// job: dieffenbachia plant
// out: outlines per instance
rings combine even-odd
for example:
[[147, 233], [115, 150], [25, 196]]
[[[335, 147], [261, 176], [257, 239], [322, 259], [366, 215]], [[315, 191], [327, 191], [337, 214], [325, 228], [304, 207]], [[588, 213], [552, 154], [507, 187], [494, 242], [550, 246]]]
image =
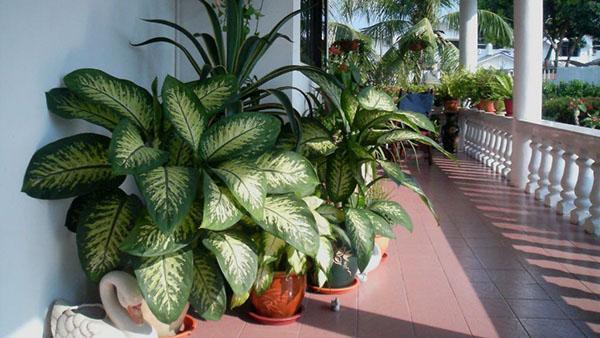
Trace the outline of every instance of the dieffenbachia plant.
[[[230, 75], [213, 76], [204, 80], [183, 83], [172, 77], [165, 78], [160, 94], [155, 81], [150, 92], [132, 82], [114, 77], [96, 69], [79, 69], [64, 77], [65, 88], [54, 88], [46, 94], [48, 108], [52, 113], [68, 119], [82, 119], [105, 128], [112, 133], [112, 137], [91, 133], [78, 134], [47, 144], [34, 154], [26, 171], [22, 190], [33, 198], [58, 199], [74, 198], [67, 213], [66, 226], [76, 233], [77, 247], [82, 268], [92, 281], [99, 281], [104, 274], [115, 269], [133, 269], [149, 309], [163, 322], [175, 321], [188, 301], [197, 312], [206, 319], [219, 319], [227, 306], [226, 286], [232, 290], [234, 303], [245, 298], [256, 280], [261, 249], [254, 240], [258, 234], [267, 233], [279, 239], [299, 254], [314, 258], [318, 251], [319, 235], [312, 211], [302, 198], [311, 194], [319, 183], [315, 169], [306, 158], [292, 151], [280, 151], [273, 149], [283, 123], [278, 118], [268, 114], [230, 110], [225, 117], [224, 108], [239, 99], [238, 82]], [[133, 177], [141, 196], [126, 193], [120, 187], [128, 174]]]
[[[435, 128], [428, 118], [421, 114], [398, 110], [390, 96], [371, 87], [364, 88], [357, 95], [348, 87], [342, 91], [333, 86], [321, 89], [328, 106], [314, 117], [305, 117], [301, 119], [302, 135], [298, 150], [315, 164], [322, 184], [320, 196], [325, 202], [317, 206], [315, 210], [330, 225], [321, 227], [322, 241], [345, 241], [354, 251], [357, 256], [359, 269], [363, 270], [370, 260], [376, 235], [394, 238], [393, 226], [399, 224], [412, 231], [412, 223], [407, 213], [398, 203], [388, 200], [371, 200], [365, 197], [372, 186], [381, 179], [387, 177], [418, 194], [433, 213], [433, 208], [429, 200], [413, 178], [402, 170], [399, 165], [386, 159], [386, 147], [391, 143], [401, 142], [408, 146], [414, 143], [421, 143], [431, 145], [441, 152], [449, 156], [436, 142], [420, 131], [425, 130], [435, 133]], [[319, 284], [323, 283], [329, 266], [317, 261]], [[290, 132], [282, 134], [281, 145], [293, 146], [293, 139]], [[381, 175], [377, 168], [382, 168]]]

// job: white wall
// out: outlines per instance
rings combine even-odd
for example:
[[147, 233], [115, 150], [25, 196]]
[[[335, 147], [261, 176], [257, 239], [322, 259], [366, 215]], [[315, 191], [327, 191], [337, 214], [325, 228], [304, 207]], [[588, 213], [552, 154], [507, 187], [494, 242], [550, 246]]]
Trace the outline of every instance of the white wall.
[[[22, 178], [29, 160], [34, 151], [49, 142], [78, 132], [94, 130], [88, 123], [63, 120], [49, 114], [45, 105], [44, 92], [59, 85], [64, 74], [79, 67], [94, 67], [102, 69], [116, 76], [128, 78], [148, 88], [154, 75], [164, 76], [166, 72], [174, 73], [174, 52], [172, 47], [133, 48], [127, 44], [161, 33], [157, 27], [141, 22], [138, 18], [174, 18], [174, 4], [170, 1], [124, 0], [54, 0], [50, 1], [28, 0], [10, 1], [0, 1], [0, 167], [0, 204], [2, 219], [0, 226], [0, 337], [41, 337], [47, 308], [53, 299], [60, 297], [73, 302], [81, 302], [94, 295], [80, 268], [76, 252], [74, 235], [64, 229], [63, 224], [69, 201], [46, 201], [33, 199], [20, 192]], [[164, 34], [172, 36], [171, 31], [167, 29]]]

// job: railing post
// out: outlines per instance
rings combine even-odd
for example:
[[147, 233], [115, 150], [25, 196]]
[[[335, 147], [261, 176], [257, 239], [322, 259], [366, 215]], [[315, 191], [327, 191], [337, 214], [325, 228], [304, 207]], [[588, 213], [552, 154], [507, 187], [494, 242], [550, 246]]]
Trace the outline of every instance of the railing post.
[[529, 145], [531, 149], [531, 156], [528, 168], [529, 173], [528, 177], [528, 181], [525, 187], [525, 192], [532, 195], [539, 186], [538, 182], [540, 177], [538, 173], [539, 173], [540, 164], [541, 160], [541, 154], [540, 150], [541, 144], [537, 142], [533, 136]]
[[552, 152], [552, 165], [549, 176], [550, 185], [549, 188], [549, 194], [545, 197], [544, 201], [544, 205], [550, 207], [554, 207], [560, 199], [560, 193], [562, 190], [561, 183], [561, 179], [563, 175], [565, 164], [563, 157], [564, 151], [560, 142], [555, 140], [553, 143]]
[[512, 163], [511, 159], [512, 155], [512, 147], [513, 143], [512, 139], [512, 135], [508, 135], [507, 140], [507, 148], [505, 158], [506, 156], [506, 163], [505, 168], [502, 169], [502, 175], [508, 179], [510, 182], [510, 173], [512, 169]]
[[575, 187], [575, 193], [576, 197], [574, 201], [575, 209], [572, 210], [570, 214], [570, 223], [578, 225], [582, 225], [584, 220], [589, 216], [589, 208], [591, 204], [589, 197], [592, 187], [593, 173], [591, 168], [592, 160], [587, 157], [584, 151], [581, 151], [578, 159], [577, 160], [577, 164], [579, 168], [577, 183]]
[[502, 176], [504, 176], [503, 171], [506, 167], [507, 156], [508, 144], [508, 139], [509, 135], [506, 131], [502, 131], [500, 132], [501, 138], [501, 142], [500, 146], [498, 163], [494, 170]]
[[557, 204], [557, 214], [562, 215], [570, 215], [571, 211], [575, 208], [574, 201], [576, 197], [574, 189], [576, 184], [578, 171], [576, 163], [577, 156], [570, 149], [566, 149], [562, 156], [565, 163], [565, 168], [561, 183], [562, 190], [560, 193], [560, 200]]
[[549, 188], [550, 184], [549, 177], [550, 172], [552, 163], [551, 151], [553, 147], [550, 144], [550, 140], [541, 140], [541, 148], [542, 156], [539, 171], [539, 176], [538, 187], [535, 191], [535, 199], [538, 200], [544, 201], [545, 197], [549, 194]]
[[600, 237], [600, 154], [596, 154], [596, 160], [592, 166], [594, 181], [590, 198], [591, 203], [591, 207], [589, 209], [590, 216], [585, 220], [584, 224], [584, 228], [586, 232], [593, 234]]

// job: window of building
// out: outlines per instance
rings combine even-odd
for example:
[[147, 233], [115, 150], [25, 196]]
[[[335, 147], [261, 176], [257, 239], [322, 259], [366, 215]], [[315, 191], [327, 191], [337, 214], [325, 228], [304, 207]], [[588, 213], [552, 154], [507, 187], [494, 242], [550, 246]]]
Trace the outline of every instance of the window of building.
[[301, 14], [301, 44], [300, 49], [301, 57], [301, 61], [306, 64], [317, 67], [322, 67], [325, 62], [327, 43], [326, 39], [327, 31], [327, 0], [301, 0], [301, 9], [303, 10]]

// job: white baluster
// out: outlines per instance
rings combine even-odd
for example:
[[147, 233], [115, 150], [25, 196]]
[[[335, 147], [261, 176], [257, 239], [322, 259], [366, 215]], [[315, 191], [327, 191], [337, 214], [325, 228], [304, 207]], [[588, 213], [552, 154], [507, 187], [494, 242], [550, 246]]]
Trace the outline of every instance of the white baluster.
[[510, 180], [510, 173], [512, 166], [511, 155], [512, 157], [512, 146], [513, 144], [512, 139], [512, 135], [508, 135], [507, 140], [507, 148], [505, 157], [506, 159], [506, 165], [504, 169], [502, 171], [502, 176], [503, 176]]
[[467, 130], [465, 132], [465, 145], [464, 150], [465, 154], [469, 154], [472, 147], [473, 133], [473, 126], [471, 121], [467, 120], [466, 121], [466, 126]]
[[473, 156], [474, 159], [478, 160], [480, 155], [484, 150], [484, 144], [486, 136], [485, 129], [483, 125], [482, 124], [478, 124], [479, 133], [477, 142], [477, 146]]
[[497, 168], [500, 163], [501, 153], [501, 148], [503, 135], [503, 131], [501, 130], [496, 130], [496, 140], [494, 146], [494, 154], [491, 165], [493, 171], [497, 173]]
[[562, 191], [560, 193], [560, 200], [557, 204], [557, 215], [570, 215], [571, 211], [575, 208], [574, 201], [576, 197], [574, 189], [577, 181], [578, 169], [576, 162], [577, 157], [570, 149], [566, 149], [562, 156], [563, 157], [565, 170], [561, 180]]
[[471, 129], [469, 147], [467, 153], [468, 157], [473, 157], [474, 152], [475, 153], [477, 146], [477, 141], [478, 131], [477, 124], [471, 121], [470, 122], [470, 127]]
[[496, 167], [495, 166], [495, 171], [501, 175], [502, 177], [502, 173], [506, 166], [506, 155], [508, 144], [508, 133], [502, 130], [500, 134], [501, 138], [501, 142], [500, 146], [498, 163]]
[[541, 149], [542, 153], [542, 157], [539, 170], [539, 176], [538, 187], [535, 191], [534, 199], [543, 201], [549, 193], [549, 187], [550, 185], [549, 176], [552, 164], [552, 157], [551, 153], [552, 147], [548, 141], [549, 140], [542, 140], [542, 145]]
[[496, 136], [495, 129], [491, 128], [489, 129], [490, 137], [485, 155], [482, 160], [482, 163], [486, 166], [490, 166], [492, 160], [494, 155], [494, 146], [496, 138]]
[[545, 197], [544, 201], [544, 205], [548, 207], [554, 207], [560, 199], [560, 192], [562, 191], [561, 180], [564, 170], [564, 166], [565, 162], [563, 156], [564, 151], [561, 146], [560, 142], [555, 140], [553, 144], [551, 156], [552, 156], [552, 165], [549, 176], [549, 180], [550, 184], [548, 188], [549, 192]]
[[482, 149], [482, 152], [479, 154], [478, 159], [480, 162], [484, 163], [486, 156], [488, 156], [489, 152], [489, 145], [492, 138], [491, 129], [486, 126], [484, 126], [484, 132], [485, 136]]
[[528, 178], [528, 182], [524, 191], [529, 194], [533, 194], [538, 187], [539, 175], [538, 173], [540, 165], [541, 159], [541, 154], [540, 150], [541, 144], [539, 143], [532, 137], [530, 144], [531, 151], [532, 151], [530, 160], [528, 168], [529, 172]]
[[582, 150], [577, 160], [577, 164], [579, 168], [579, 173], [576, 186], [575, 187], [575, 193], [576, 197], [574, 201], [575, 209], [570, 212], [570, 222], [573, 224], [581, 225], [586, 218], [589, 217], [589, 208], [591, 204], [589, 197], [592, 187], [593, 173], [591, 168], [592, 160], [588, 158]]
[[585, 220], [584, 224], [584, 228], [586, 232], [593, 234], [600, 237], [600, 154], [596, 154], [596, 160], [592, 166], [592, 170], [594, 174], [594, 181], [590, 197], [591, 205], [589, 209], [590, 216]]

